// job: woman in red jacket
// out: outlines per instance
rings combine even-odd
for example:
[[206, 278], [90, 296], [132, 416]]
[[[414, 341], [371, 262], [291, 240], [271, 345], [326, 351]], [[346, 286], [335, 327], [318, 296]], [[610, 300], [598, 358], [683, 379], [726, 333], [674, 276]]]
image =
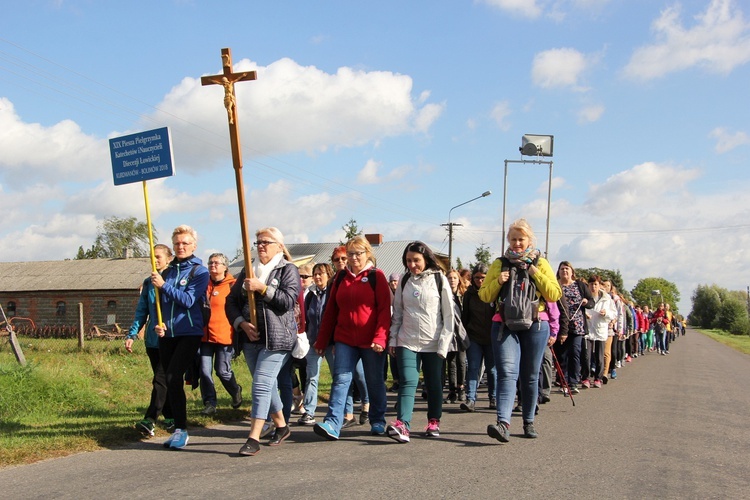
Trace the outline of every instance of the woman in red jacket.
[[314, 347], [319, 355], [323, 356], [332, 336], [335, 343], [334, 370], [328, 411], [324, 421], [315, 425], [315, 433], [330, 440], [337, 440], [344, 421], [344, 410], [353, 372], [358, 361], [362, 360], [370, 402], [369, 415], [372, 435], [385, 435], [386, 390], [383, 374], [390, 320], [391, 292], [386, 278], [382, 271], [374, 267], [375, 261], [370, 243], [362, 236], [357, 236], [347, 241], [347, 268], [338, 272], [331, 287], [331, 291]]

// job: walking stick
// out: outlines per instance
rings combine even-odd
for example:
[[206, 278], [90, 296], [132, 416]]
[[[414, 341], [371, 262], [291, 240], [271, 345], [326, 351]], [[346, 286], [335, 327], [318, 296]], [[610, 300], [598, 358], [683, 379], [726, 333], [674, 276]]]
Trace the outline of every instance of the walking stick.
[[575, 402], [573, 398], [573, 395], [567, 382], [567, 380], [562, 370], [554, 350], [551, 346], [549, 348], [552, 353], [557, 372], [559, 376], [564, 390], [566, 389], [572, 403], [575, 407]]

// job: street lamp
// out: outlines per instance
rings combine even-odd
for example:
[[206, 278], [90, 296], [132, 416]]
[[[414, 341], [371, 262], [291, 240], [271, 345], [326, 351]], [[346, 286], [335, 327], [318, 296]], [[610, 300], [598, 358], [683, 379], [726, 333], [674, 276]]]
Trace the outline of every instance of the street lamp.
[[662, 298], [660, 290], [652, 290], [651, 292], [651, 296], [649, 297], [650, 301], [651, 310], [653, 311], [652, 297], [658, 295], [660, 296], [661, 301], [663, 301], [663, 296]]
[[522, 144], [519, 150], [522, 156], [536, 157], [533, 159], [509, 160], [505, 160], [504, 179], [503, 187], [502, 236], [503, 240], [501, 251], [504, 252], [507, 235], [506, 232], [506, 211], [507, 191], [508, 169], [508, 164], [545, 164], [549, 166], [549, 175], [547, 201], [547, 213], [545, 247], [544, 256], [548, 257], [551, 210], [551, 195], [552, 185], [553, 163], [551, 160], [547, 161], [540, 159], [543, 157], [553, 157], [554, 136], [550, 135], [526, 134], [522, 138]]
[[452, 252], [453, 230], [453, 226], [462, 226], [462, 224], [456, 223], [451, 223], [451, 214], [454, 209], [484, 197], [486, 197], [492, 194], [490, 190], [488, 190], [478, 196], [460, 204], [453, 207], [449, 210], [449, 215], [448, 220], [450, 221], [446, 224], [442, 224], [442, 226], [447, 226], [449, 234], [449, 268], [452, 268]]

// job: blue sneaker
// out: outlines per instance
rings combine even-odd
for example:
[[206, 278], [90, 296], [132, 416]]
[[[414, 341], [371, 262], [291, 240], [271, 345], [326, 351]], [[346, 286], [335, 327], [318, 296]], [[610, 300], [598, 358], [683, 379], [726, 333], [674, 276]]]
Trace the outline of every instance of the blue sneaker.
[[168, 449], [168, 447], [169, 449], [174, 438], [174, 433], [169, 436], [169, 438], [163, 443], [163, 447]]
[[316, 423], [313, 428], [313, 430], [317, 435], [325, 438], [329, 440], [334, 441], [339, 439], [339, 434], [334, 429], [328, 422], [325, 421], [320, 423]]
[[617, 374], [615, 369], [614, 369], [611, 371], [610, 378], [613, 379], [613, 380], [617, 378]]
[[170, 449], [181, 449], [185, 448], [189, 440], [189, 438], [187, 430], [176, 429], [172, 436], [170, 444]]
[[379, 435], [381, 436], [386, 434], [386, 430], [385, 425], [384, 423], [378, 423], [380, 422], [376, 423], [372, 423], [371, 426], [371, 435]]

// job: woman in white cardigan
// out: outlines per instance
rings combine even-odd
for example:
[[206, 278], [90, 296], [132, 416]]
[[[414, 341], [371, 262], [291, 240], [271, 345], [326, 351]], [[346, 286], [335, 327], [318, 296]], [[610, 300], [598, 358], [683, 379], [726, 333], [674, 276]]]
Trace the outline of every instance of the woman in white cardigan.
[[605, 371], [604, 356], [609, 330], [609, 323], [617, 318], [617, 311], [612, 297], [603, 289], [600, 277], [595, 275], [589, 278], [588, 283], [589, 289], [594, 301], [594, 307], [586, 312], [588, 331], [586, 338], [592, 359], [596, 361], [596, 368], [593, 374], [594, 376], [592, 387], [597, 388], [602, 388], [602, 381]]
[[398, 397], [397, 419], [387, 427], [388, 436], [401, 443], [408, 442], [420, 365], [423, 371], [428, 403], [428, 423], [424, 434], [429, 437], [439, 437], [439, 425], [442, 414], [442, 380], [443, 364], [454, 334], [452, 293], [448, 280], [442, 272], [432, 251], [421, 240], [407, 244], [401, 260], [408, 271], [401, 279], [395, 293], [390, 331], [389, 352], [396, 356], [400, 375]]

